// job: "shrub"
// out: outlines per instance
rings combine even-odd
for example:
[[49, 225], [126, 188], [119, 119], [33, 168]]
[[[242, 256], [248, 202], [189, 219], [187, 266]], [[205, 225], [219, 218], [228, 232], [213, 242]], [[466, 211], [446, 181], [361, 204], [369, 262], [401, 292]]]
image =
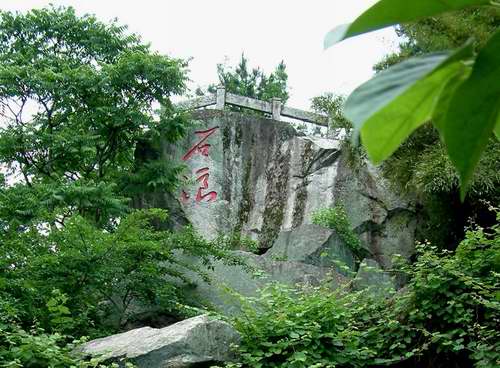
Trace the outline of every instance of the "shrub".
[[0, 259], [0, 291], [10, 296], [19, 310], [23, 311], [23, 327], [28, 327], [36, 320], [48, 331], [70, 332], [77, 335], [110, 333], [119, 330], [139, 307], [179, 316], [183, 313], [179, 306], [183, 304], [182, 285], [191, 283], [189, 274], [195, 274], [208, 281], [207, 275], [191, 263], [183, 261], [184, 257], [195, 257], [208, 265], [212, 259], [223, 259], [230, 263], [238, 263], [239, 259], [228, 254], [228, 244], [218, 241], [209, 242], [200, 237], [190, 226], [176, 232], [156, 229], [152, 224], [155, 220], [165, 220], [166, 214], [165, 210], [151, 209], [132, 212], [122, 219], [113, 231], [104, 231], [96, 228], [84, 218], [77, 216], [67, 220], [64, 227], [44, 234], [33, 227], [21, 235], [17, 232], [2, 234], [6, 252]]
[[358, 258], [362, 258], [364, 252], [360, 240], [351, 227], [345, 208], [341, 203], [331, 208], [323, 208], [316, 211], [312, 214], [312, 223], [334, 230], [349, 249], [351, 249]]
[[[104, 364], [102, 359], [98, 357], [86, 359], [75, 350], [77, 344], [83, 343], [85, 339], [74, 340], [69, 336], [59, 333], [48, 333], [39, 327], [35, 326], [26, 331], [18, 326], [16, 313], [11, 308], [7, 308], [7, 298], [2, 298], [0, 305], [0, 367], [21, 368], [43, 368], [47, 367], [56, 368], [65, 368], [69, 367], [76, 368], [118, 368], [118, 364]], [[125, 362], [125, 368], [130, 368], [135, 367], [131, 363]]]
[[429, 244], [417, 245], [418, 258], [413, 266], [399, 262], [398, 271], [406, 273], [410, 279], [407, 287], [385, 299], [367, 290], [349, 292], [349, 284], [337, 290], [331, 290], [328, 286], [292, 288], [277, 284], [268, 285], [256, 298], [242, 298], [242, 315], [232, 321], [242, 335], [239, 363], [228, 364], [228, 367], [361, 367], [384, 365], [430, 367], [471, 367], [492, 368], [500, 365], [500, 334], [497, 329], [500, 322], [499, 288], [500, 284], [500, 224], [487, 229], [478, 227], [468, 230], [465, 238], [459, 245], [455, 253], [439, 251]]

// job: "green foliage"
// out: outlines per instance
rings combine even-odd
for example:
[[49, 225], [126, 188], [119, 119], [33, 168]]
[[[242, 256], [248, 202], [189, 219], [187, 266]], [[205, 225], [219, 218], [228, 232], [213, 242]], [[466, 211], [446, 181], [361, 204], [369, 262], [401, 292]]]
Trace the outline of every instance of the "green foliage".
[[410, 57], [428, 53], [457, 48], [471, 39], [476, 49], [480, 49], [487, 42], [489, 38], [500, 25], [500, 9], [493, 7], [479, 7], [477, 8], [469, 8], [458, 11], [446, 13], [431, 17], [425, 18], [415, 22], [402, 24], [396, 26], [396, 32], [400, 38], [399, 50], [395, 53], [387, 55], [380, 63], [375, 65], [374, 70], [380, 71], [386, 68]]
[[104, 24], [91, 15], [77, 16], [72, 8], [49, 8], [22, 13], [0, 12], [0, 166], [8, 170], [0, 179], [0, 367], [105, 367], [97, 360], [85, 361], [73, 354], [73, 340], [84, 335], [96, 336], [119, 331], [145, 309], [179, 317], [184, 312], [182, 286], [191, 282], [190, 276], [207, 279], [206, 273], [184, 260], [194, 257], [207, 267], [213, 259], [236, 263], [240, 260], [228, 255], [227, 243], [206, 241], [188, 227], [176, 232], [158, 229], [157, 225], [167, 219], [167, 212], [158, 209], [131, 210], [128, 204], [139, 186], [170, 191], [176, 188], [181, 166], [173, 162], [161, 162], [155, 156], [142, 168], [135, 162], [136, 148], [145, 141], [158, 145], [160, 140], [174, 145], [185, 134], [188, 116], [174, 108], [169, 97], [184, 92], [186, 79], [186, 62], [155, 53], [134, 34], [128, 34], [125, 27], [116, 23]]
[[182, 284], [191, 282], [186, 271], [208, 280], [206, 274], [179, 259], [179, 255], [198, 257], [207, 265], [212, 257], [222, 259], [226, 255], [227, 245], [218, 241], [208, 242], [201, 238], [189, 227], [177, 232], [159, 231], [152, 226], [153, 221], [164, 220], [167, 214], [159, 209], [133, 212], [121, 220], [113, 232], [98, 230], [82, 217], [77, 216], [68, 220], [63, 228], [51, 231], [46, 235], [42, 235], [35, 229], [29, 229], [22, 239], [13, 234], [7, 234], [2, 238], [6, 251], [1, 276], [4, 281], [1, 289], [16, 298], [17, 305], [23, 312], [25, 321], [39, 321], [46, 329], [67, 332], [72, 331], [81, 334], [94, 333], [94, 328], [108, 328], [115, 331], [120, 329], [128, 319], [134, 319], [133, 309], [141, 305], [165, 313], [180, 314], [179, 305], [183, 302], [181, 290]]
[[[104, 364], [100, 358], [85, 359], [73, 351], [79, 343], [85, 342], [82, 340], [67, 343], [67, 337], [58, 333], [48, 334], [40, 329], [35, 329], [30, 331], [26, 331], [15, 326], [8, 327], [0, 326], [0, 366], [14, 368], [37, 368], [41, 367], [62, 368], [119, 368], [118, 363]], [[130, 363], [125, 363], [126, 368], [136, 367]]]
[[[384, 175], [400, 190], [415, 195], [422, 206], [419, 212], [419, 237], [422, 241], [427, 239], [440, 246], [450, 248], [463, 237], [463, 230], [469, 216], [488, 226], [494, 219], [485, 211], [481, 201], [485, 200], [498, 204], [499, 194], [500, 176], [497, 169], [500, 164], [499, 141], [492, 137], [488, 142], [469, 185], [468, 195], [463, 204], [458, 203], [459, 176], [446, 151], [446, 147], [440, 138], [439, 132], [432, 124], [426, 123], [413, 132], [405, 142], [382, 165]], [[399, 25], [396, 30], [401, 39], [398, 52], [390, 55], [374, 68], [379, 71], [413, 56], [459, 47], [471, 37], [475, 49], [481, 49], [487, 42], [489, 38], [500, 25], [500, 9], [495, 7], [480, 7], [467, 9], [420, 20], [414, 23]], [[450, 97], [445, 92], [442, 96]]]
[[[500, 86], [496, 84], [491, 85], [490, 80], [500, 80], [500, 32], [496, 32], [478, 53], [470, 76], [465, 80], [458, 75], [457, 84], [445, 86], [449, 90], [450, 96], [438, 102], [434, 123], [440, 132], [446, 145], [448, 155], [459, 173], [461, 182], [464, 186], [471, 181], [476, 166], [497, 124], [500, 124]], [[462, 190], [463, 196], [466, 191]]]
[[241, 362], [227, 367], [310, 367], [361, 366], [364, 361], [373, 354], [368, 346], [363, 346], [362, 333], [352, 333], [363, 324], [353, 325], [359, 305], [367, 306], [360, 300], [355, 303], [348, 294], [334, 293], [326, 287], [305, 288], [297, 290], [278, 284], [271, 284], [262, 290], [259, 297], [246, 299], [242, 311], [244, 316], [234, 319], [234, 325], [243, 336], [239, 349]]
[[467, 47], [451, 55], [432, 55], [409, 59], [377, 74], [376, 76], [353, 92], [346, 102], [346, 116], [353, 121], [356, 128], [360, 131], [362, 140], [370, 159], [376, 163], [380, 163], [394, 152], [401, 143], [405, 139], [418, 127], [430, 119], [435, 108], [436, 100], [441, 92], [441, 85], [446, 83], [464, 67], [462, 60], [472, 53], [471, 47]]
[[332, 229], [336, 232], [345, 245], [359, 258], [363, 256], [365, 252], [361, 245], [361, 241], [357, 235], [353, 230], [350, 223], [344, 205], [338, 204], [331, 208], [325, 208], [315, 211], [312, 215], [312, 222], [317, 225]]
[[[346, 117], [351, 120], [361, 135], [369, 156], [376, 163], [388, 158], [406, 138], [417, 128], [430, 119], [439, 131], [444, 142], [449, 156], [459, 174], [461, 185], [461, 198], [464, 199], [467, 188], [486, 145], [492, 134], [498, 130], [497, 125], [500, 120], [499, 89], [489, 84], [490, 78], [497, 78], [500, 51], [500, 32], [495, 32], [475, 56], [471, 42], [456, 51], [445, 55], [435, 54], [411, 58], [380, 73], [353, 92], [346, 102]], [[355, 20], [351, 25], [341, 26], [328, 34], [324, 45], [328, 47], [345, 38], [398, 23], [418, 20], [427, 16], [436, 15], [447, 11], [458, 10], [471, 5], [484, 5], [487, 1], [458, 1], [451, 3], [438, 3], [431, 0], [407, 6], [391, 0], [381, 0]]]
[[[147, 130], [151, 136], [167, 130], [172, 141], [179, 137], [179, 130], [171, 127], [181, 127], [186, 118], [170, 107], [169, 96], [183, 92], [186, 79], [185, 62], [154, 53], [135, 35], [126, 33], [126, 27], [113, 23], [106, 25], [89, 15], [77, 17], [72, 8], [53, 8], [33, 10], [25, 14], [0, 12], [0, 112], [4, 123], [0, 131], [0, 161], [10, 169], [10, 174], [21, 174], [25, 185], [31, 186], [49, 186], [40, 190], [58, 203], [46, 206], [48, 210], [57, 210], [53, 217], [67, 216], [78, 213], [102, 226], [125, 209], [122, 188], [116, 184], [133, 166], [133, 155], [136, 142], [144, 137]], [[154, 103], [166, 106], [158, 112], [153, 109]], [[176, 178], [174, 170], [169, 176]]]
[[323, 113], [329, 115], [331, 123], [331, 128], [338, 129], [342, 129], [351, 130], [353, 126], [351, 122], [345, 117], [343, 112], [345, 103], [345, 97], [341, 95], [337, 95], [333, 93], [327, 93], [315, 97], [311, 99], [311, 109], [318, 113]]
[[[33, 326], [29, 329], [24, 329], [19, 326], [19, 321], [18, 311], [14, 308], [9, 296], [0, 291], [0, 345], [0, 367], [39, 368], [45, 367], [100, 368], [118, 368], [118, 364], [104, 364], [101, 358], [97, 357], [88, 360], [76, 351], [78, 345], [85, 342], [84, 338], [77, 340], [60, 332], [48, 333], [37, 325]], [[59, 308], [57, 304], [65, 299], [64, 295], [56, 291], [53, 298], [49, 300], [50, 308], [56, 314], [66, 315], [67, 311]], [[135, 367], [130, 363], [124, 362], [127, 368]]]
[[258, 241], [254, 240], [247, 236], [242, 235], [240, 231], [233, 231], [227, 234], [221, 233], [214, 239], [215, 243], [219, 244], [221, 248], [226, 249], [239, 250], [243, 250], [252, 252], [256, 253], [260, 250]]
[[346, 156], [348, 164], [353, 170], [357, 170], [363, 162], [366, 157], [366, 152], [358, 145], [352, 144], [352, 139], [353, 127], [352, 122], [345, 117], [344, 110], [346, 98], [344, 96], [331, 93], [324, 93], [323, 95], [317, 96], [311, 99], [311, 109], [318, 113], [327, 114], [330, 118], [330, 128], [332, 128], [334, 132], [334, 136], [342, 140], [341, 150], [347, 154]]
[[[383, 168], [385, 175], [397, 183], [407, 191], [411, 191], [420, 195], [427, 195], [453, 193], [458, 192], [459, 182], [458, 175], [446, 153], [446, 149], [440, 141], [437, 132], [426, 127], [418, 131], [388, 160], [384, 162]], [[486, 147], [485, 153], [480, 161], [476, 172], [471, 182], [469, 191], [470, 199], [494, 197], [500, 182], [500, 174], [497, 169], [500, 164], [500, 143], [493, 138]]]
[[368, 290], [353, 292], [348, 284], [334, 291], [328, 283], [318, 287], [292, 288], [277, 284], [268, 286], [255, 298], [242, 298], [242, 315], [234, 319], [234, 324], [242, 335], [239, 363], [228, 364], [228, 367], [359, 367], [387, 365], [394, 366], [445, 367], [496, 367], [500, 362], [500, 335], [497, 328], [500, 318], [500, 307], [498, 289], [500, 281], [500, 214], [498, 223], [489, 229], [476, 228], [469, 230], [455, 253], [438, 251], [427, 243], [417, 247], [418, 257], [414, 266], [401, 264], [397, 270], [405, 273], [409, 279], [407, 287], [384, 299]]
[[[258, 68], [254, 68], [249, 70], [247, 58], [242, 54], [241, 60], [236, 68], [232, 68], [224, 64], [217, 64], [217, 70], [220, 84], [225, 86], [227, 92], [266, 101], [270, 101], [273, 98], [280, 98], [282, 103], [285, 104], [289, 97], [287, 84], [288, 76], [286, 72], [286, 67], [283, 61], [279, 64], [271, 74], [267, 76], [263, 71]], [[209, 92], [215, 92], [216, 85], [209, 86]]]
[[486, 5], [491, 2], [487, 0], [455, 0], [452, 2], [437, 2], [433, 0], [424, 0], [417, 2], [408, 4], [395, 0], [380, 0], [374, 5], [357, 18], [354, 22], [336, 27], [327, 34], [324, 41], [324, 47], [327, 48], [345, 39], [400, 23], [408, 23], [416, 21], [420, 19], [437, 15], [447, 12], [464, 8], [469, 6]]
[[52, 291], [52, 297], [47, 301], [46, 305], [48, 312], [49, 322], [55, 331], [62, 331], [71, 329], [73, 326], [73, 319], [70, 317], [71, 313], [69, 309], [66, 305], [68, 301], [68, 297], [59, 290], [54, 288]]

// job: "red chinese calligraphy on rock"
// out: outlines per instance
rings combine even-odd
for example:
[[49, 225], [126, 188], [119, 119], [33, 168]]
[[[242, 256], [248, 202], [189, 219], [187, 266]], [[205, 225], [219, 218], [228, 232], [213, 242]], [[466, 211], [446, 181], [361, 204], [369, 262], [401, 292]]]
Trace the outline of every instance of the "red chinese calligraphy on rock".
[[[197, 176], [196, 181], [200, 183], [200, 184], [195, 197], [195, 202], [212, 202], [216, 200], [217, 196], [217, 191], [208, 191], [209, 187], [209, 178], [210, 176], [208, 167], [203, 167], [195, 172]], [[211, 146], [207, 141], [210, 136], [220, 127], [216, 126], [215, 127], [205, 130], [193, 132], [199, 137], [198, 142], [193, 145], [185, 154], [182, 158], [183, 161], [187, 161], [196, 154], [200, 154], [205, 157], [209, 157], [209, 151]], [[180, 199], [183, 203], [187, 203], [192, 196], [184, 190], [181, 191]]]
[[204, 194], [203, 191], [208, 189], [209, 185], [208, 181], [209, 177], [209, 169], [210, 168], [206, 167], [196, 171], [197, 176], [198, 174], [200, 175], [196, 180], [201, 183], [201, 185], [198, 189], [195, 200], [199, 202], [207, 198], [207, 202], [211, 202], [216, 200], [217, 196], [217, 192], [213, 191]]
[[201, 138], [195, 145], [191, 147], [188, 151], [182, 158], [183, 162], [189, 160], [194, 154], [199, 153], [208, 158], [209, 153], [209, 149], [212, 145], [205, 143], [208, 138], [220, 127], [217, 126], [203, 131], [195, 131], [195, 134]]

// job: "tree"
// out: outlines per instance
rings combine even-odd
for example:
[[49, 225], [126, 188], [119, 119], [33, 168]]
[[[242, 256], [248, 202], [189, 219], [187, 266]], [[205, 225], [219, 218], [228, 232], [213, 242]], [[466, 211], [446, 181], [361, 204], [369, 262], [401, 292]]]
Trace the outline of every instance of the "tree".
[[[389, 157], [414, 130], [430, 119], [439, 131], [451, 160], [458, 171], [461, 183], [461, 197], [464, 198], [475, 168], [486, 145], [493, 133], [500, 137], [499, 101], [500, 87], [489, 83], [498, 78], [500, 73], [497, 67], [500, 61], [500, 32], [496, 31], [476, 54], [472, 43], [467, 43], [453, 52], [427, 55], [409, 59], [379, 74], [352, 93], [346, 102], [346, 116], [352, 120], [361, 136], [370, 158], [377, 163]], [[406, 23], [475, 5], [498, 7], [498, 4], [483, 0], [462, 0], [449, 3], [437, 2], [429, 0], [408, 5], [392, 0], [381, 0], [350, 24], [340, 26], [329, 33], [325, 39], [325, 48], [349, 37], [399, 23]]]
[[[159, 313], [177, 314], [182, 303], [181, 286], [189, 280], [187, 273], [205, 277], [204, 272], [181, 261], [181, 254], [195, 257], [205, 264], [227, 256], [225, 240], [204, 241], [190, 227], [177, 232], [156, 229], [153, 224], [166, 219], [166, 212], [158, 209], [143, 211], [129, 208], [129, 196], [135, 186], [160, 186], [169, 192], [176, 187], [179, 164], [155, 161], [140, 170], [135, 167], [134, 151], [138, 142], [165, 140], [173, 144], [183, 136], [188, 121], [185, 115], [176, 111], [169, 98], [184, 91], [186, 78], [186, 62], [155, 53], [135, 35], [126, 33], [126, 28], [115, 23], [103, 24], [91, 15], [77, 16], [72, 8], [51, 8], [21, 13], [0, 12], [0, 110], [2, 121], [0, 132], [0, 164], [9, 168], [6, 177], [0, 177], [0, 321], [27, 329], [35, 323], [49, 333], [56, 332], [77, 336], [120, 330], [131, 315], [130, 306], [156, 307]], [[106, 323], [115, 318], [115, 324]]]
[[[225, 86], [227, 92], [266, 101], [270, 101], [273, 98], [280, 98], [283, 104], [287, 101], [289, 97], [287, 84], [288, 76], [286, 72], [286, 67], [283, 61], [278, 64], [274, 71], [268, 77], [260, 68], [254, 68], [250, 71], [248, 65], [248, 61], [242, 53], [241, 60], [235, 69], [224, 64], [217, 64], [217, 71], [220, 85]], [[211, 85], [208, 90], [213, 93], [216, 89], [216, 85]]]
[[458, 48], [469, 40], [472, 40], [476, 51], [484, 46], [489, 38], [500, 26], [500, 10], [493, 7], [474, 7], [446, 13], [431, 17], [424, 18], [414, 22], [396, 25], [396, 33], [400, 37], [399, 50], [386, 56], [381, 62], [375, 65], [374, 70], [381, 71], [411, 57], [433, 52], [438, 52]]
[[[10, 175], [22, 174], [22, 182], [36, 193], [54, 216], [52, 222], [62, 221], [76, 212], [102, 225], [125, 210], [126, 198], [117, 184], [120, 177], [125, 176], [132, 166], [135, 143], [146, 134], [164, 134], [174, 140], [182, 133], [185, 119], [172, 108], [168, 96], [184, 92], [186, 77], [185, 62], [154, 53], [135, 35], [125, 33], [126, 28], [115, 23], [104, 25], [91, 15], [77, 17], [72, 8], [54, 8], [33, 10], [25, 14], [0, 13], [0, 110], [4, 125], [0, 131], [0, 161], [10, 169]], [[156, 103], [165, 107], [160, 111], [153, 110]]]
[[318, 96], [311, 98], [311, 109], [316, 112], [325, 114], [329, 116], [333, 129], [344, 129], [349, 130], [353, 128], [352, 124], [344, 115], [343, 111], [345, 103], [346, 97], [329, 92]]
[[[454, 253], [438, 250], [428, 244], [420, 244], [417, 248], [418, 261], [411, 265], [400, 259], [392, 270], [408, 276], [408, 284], [397, 292], [391, 291], [390, 282], [382, 282], [382, 272], [365, 264], [364, 269], [381, 280], [363, 287], [358, 277], [343, 287], [332, 289], [329, 280], [317, 286], [298, 285], [294, 288], [277, 283], [268, 285], [258, 293], [257, 297], [246, 298], [241, 296], [242, 313], [233, 317], [233, 323], [242, 336], [239, 348], [241, 362], [228, 364], [226, 368], [261, 367], [417, 367], [495, 368], [499, 366], [500, 359], [498, 323], [500, 308], [498, 298], [500, 239], [500, 227], [498, 223], [490, 228], [473, 227], [469, 229]], [[496, 214], [500, 221], [498, 209], [492, 209]]]
[[[422, 205], [420, 235], [422, 240], [427, 239], [436, 244], [455, 244], [462, 238], [465, 226], [471, 217], [485, 227], [496, 221], [487, 209], [486, 202], [497, 203], [500, 199], [500, 175], [498, 171], [500, 164], [500, 142], [493, 138], [488, 142], [469, 185], [468, 195], [462, 204], [458, 199], [459, 187], [459, 176], [448, 156], [438, 130], [429, 122], [421, 126], [410, 135], [393, 154], [382, 163], [382, 168], [386, 177], [392, 181], [401, 190], [415, 194]], [[493, 8], [471, 8], [435, 16], [396, 26], [396, 30], [401, 39], [398, 52], [390, 54], [374, 67], [378, 73], [411, 57], [458, 47], [471, 38], [475, 49], [480, 50], [486, 43], [488, 39], [500, 25], [500, 10]]]

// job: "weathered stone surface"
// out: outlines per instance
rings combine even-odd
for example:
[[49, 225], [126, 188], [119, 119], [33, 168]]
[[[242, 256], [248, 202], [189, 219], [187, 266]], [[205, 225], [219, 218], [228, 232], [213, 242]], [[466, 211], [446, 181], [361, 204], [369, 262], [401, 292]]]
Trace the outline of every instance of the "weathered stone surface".
[[187, 166], [186, 175], [189, 183], [177, 194], [177, 198], [169, 198], [160, 193], [145, 193], [135, 202], [138, 207], [165, 206], [173, 213], [173, 222], [179, 226], [188, 221], [204, 236], [212, 238], [219, 232], [227, 233], [237, 231], [259, 241], [263, 253], [272, 246], [280, 233], [311, 223], [311, 216], [314, 211], [341, 203], [345, 206], [351, 223], [371, 257], [385, 267], [390, 266], [390, 256], [396, 252], [409, 257], [413, 251], [413, 241], [416, 224], [411, 202], [394, 193], [377, 168], [368, 163], [364, 158], [353, 159], [349, 149], [344, 149], [341, 140], [305, 136], [298, 133], [290, 124], [252, 115], [225, 111], [204, 110], [192, 113], [197, 125], [182, 143], [174, 148], [164, 144], [158, 155], [166, 160], [183, 160]]
[[134, 363], [140, 368], [180, 368], [208, 366], [212, 363], [228, 361], [234, 358], [230, 349], [230, 344], [239, 342], [239, 334], [226, 322], [215, 320], [205, 315], [191, 318], [161, 329], [145, 327], [99, 339], [93, 340], [83, 345], [81, 349], [83, 353], [93, 356], [99, 355], [111, 360], [125, 358]]
[[[191, 184], [184, 187], [184, 195], [179, 192], [180, 205], [186, 217], [200, 233], [209, 238], [216, 236], [218, 232], [229, 232], [235, 229], [260, 242], [263, 249], [268, 249], [273, 243], [280, 231], [311, 222], [310, 217], [314, 210], [333, 204], [333, 181], [336, 170], [335, 163], [339, 156], [340, 142], [322, 138], [299, 136], [291, 125], [259, 117], [237, 113], [214, 111], [205, 111], [193, 113], [198, 125], [176, 150], [164, 149], [163, 156], [169, 160], [184, 160], [188, 168], [186, 174]], [[207, 131], [213, 127], [210, 136], [203, 140]], [[196, 149], [201, 140], [205, 148]], [[149, 199], [144, 199], [140, 205], [147, 205]]]
[[355, 289], [361, 290], [359, 289], [370, 288], [374, 292], [383, 295], [387, 295], [390, 291], [395, 289], [395, 285], [394, 281], [388, 273], [384, 271], [374, 259], [364, 259], [360, 264], [359, 269], [353, 283]]
[[312, 224], [306, 224], [298, 227], [292, 230], [282, 231], [279, 235], [272, 248], [267, 251], [264, 255], [266, 258], [300, 262], [321, 267], [334, 267], [337, 260], [343, 263], [353, 270], [355, 266], [355, 260], [351, 251], [346, 247], [333, 230]]
[[244, 296], [255, 296], [258, 290], [271, 282], [279, 282], [286, 285], [293, 286], [297, 284], [304, 284], [317, 285], [328, 276], [331, 277], [331, 285], [333, 289], [346, 281], [346, 277], [341, 271], [336, 262], [339, 261], [346, 265], [353, 271], [355, 266], [354, 258], [350, 250], [342, 243], [333, 230], [327, 229], [317, 225], [300, 225], [298, 228], [281, 232], [272, 248], [262, 255], [241, 251], [235, 251], [234, 254], [242, 258], [251, 269], [240, 266], [229, 266], [215, 260], [213, 270], [209, 271], [213, 282], [208, 284], [198, 279], [196, 288], [191, 291], [191, 299], [197, 303], [211, 305], [228, 314], [237, 314], [240, 305], [236, 299], [231, 299], [226, 289], [228, 288]]
[[196, 287], [186, 291], [193, 302], [202, 305], [212, 305], [227, 314], [236, 314], [240, 304], [225, 291], [225, 286], [245, 296], [254, 296], [260, 288], [273, 281], [294, 285], [298, 283], [317, 284], [330, 275], [332, 288], [347, 281], [347, 273], [337, 268], [336, 261], [340, 260], [355, 272], [356, 267], [353, 255], [343, 244], [334, 231], [312, 225], [312, 213], [316, 210], [341, 204], [345, 207], [351, 225], [360, 238], [369, 258], [361, 265], [354, 283], [355, 288], [377, 285], [374, 289], [383, 291], [389, 276], [382, 270], [391, 267], [391, 256], [396, 253], [409, 257], [413, 254], [416, 223], [412, 202], [393, 191], [378, 169], [361, 156], [357, 156], [342, 142], [342, 138], [319, 138], [298, 133], [290, 124], [253, 115], [224, 111], [205, 110], [192, 112], [196, 125], [179, 146], [172, 146], [165, 141], [156, 150], [146, 146], [137, 148], [136, 157], [139, 163], [150, 158], [184, 162], [186, 166], [186, 185], [173, 196], [159, 190], [138, 195], [133, 202], [136, 207], [154, 207], [167, 208], [171, 215], [169, 227], [178, 227], [190, 222], [204, 237], [212, 238], [221, 233], [239, 232], [259, 242], [261, 249], [258, 255], [246, 252], [237, 252], [260, 276], [241, 266], [229, 266], [214, 260], [214, 268], [207, 271], [214, 281], [210, 285], [195, 277]]
[[351, 224], [360, 237], [365, 248], [378, 263], [384, 267], [390, 267], [391, 256], [396, 253], [409, 257], [414, 253], [414, 238], [416, 226], [416, 218], [411, 200], [400, 196], [391, 190], [389, 185], [378, 169], [365, 160], [357, 161], [349, 157], [350, 153], [345, 150], [339, 160], [337, 175], [335, 179], [334, 189], [336, 201], [344, 204]]
[[239, 301], [228, 293], [226, 289], [228, 288], [244, 296], [253, 296], [257, 295], [258, 290], [273, 281], [292, 286], [299, 284], [317, 285], [328, 276], [332, 277], [331, 286], [336, 287], [346, 281], [346, 277], [328, 267], [322, 267], [298, 261], [292, 261], [282, 260], [264, 255], [260, 256], [245, 251], [235, 251], [235, 253], [244, 259], [253, 270], [251, 271], [241, 266], [228, 266], [218, 261], [214, 261], [214, 269], [208, 272], [213, 281], [209, 284], [197, 279], [197, 286], [187, 293], [192, 302], [202, 305], [210, 305], [229, 315], [238, 314], [240, 305]]

